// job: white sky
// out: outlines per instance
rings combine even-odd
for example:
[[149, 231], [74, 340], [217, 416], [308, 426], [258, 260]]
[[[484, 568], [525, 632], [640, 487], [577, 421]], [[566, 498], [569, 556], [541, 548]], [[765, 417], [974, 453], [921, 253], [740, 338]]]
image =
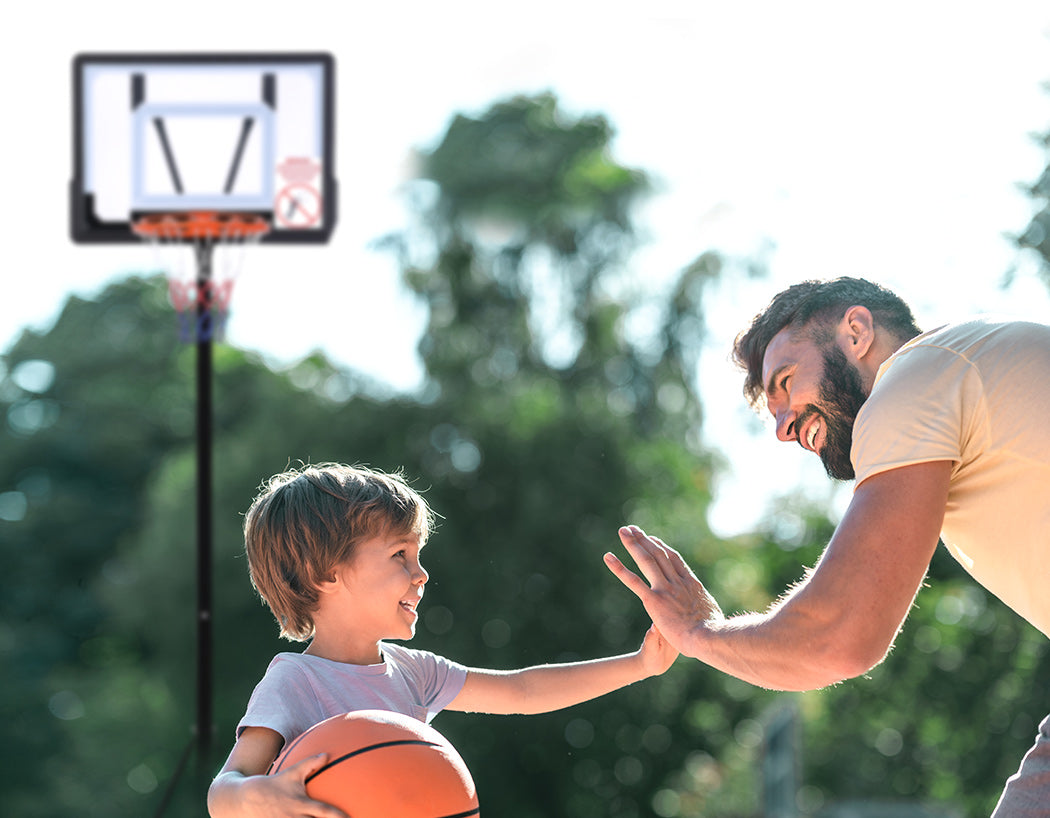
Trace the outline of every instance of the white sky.
[[[702, 370], [707, 440], [726, 454], [735, 471], [721, 486], [712, 523], [725, 534], [748, 527], [773, 494], [803, 487], [818, 498], [830, 491], [816, 458], [745, 431], [755, 425], [739, 394], [739, 378], [724, 361], [732, 337], [774, 292], [801, 278], [851, 274], [876, 278], [910, 300], [923, 327], [972, 311], [1004, 311], [1048, 321], [1050, 297], [1028, 263], [1020, 263], [1015, 286], [1003, 293], [998, 280], [1020, 261], [1003, 234], [1020, 232], [1034, 211], [1017, 186], [1034, 181], [1049, 159], [1032, 137], [1050, 126], [1050, 6], [1043, 0], [1002, 0], [994, 5], [892, 0], [862, 8], [840, 2], [742, 3], [654, 0], [646, 3], [537, 0], [509, 12], [490, 2], [226, 2], [183, 0], [179, 13], [142, 12], [141, 2], [104, 1], [61, 6], [62, 25], [54, 25], [55, 6], [23, 4], [10, 15], [18, 30], [48, 35], [11, 37], [0, 55], [7, 112], [0, 140], [9, 191], [0, 203], [9, 257], [6, 297], [0, 298], [0, 348], [7, 349], [24, 326], [47, 328], [69, 293], [93, 296], [106, 282], [153, 265], [148, 251], [134, 246], [75, 246], [68, 237], [68, 188], [71, 175], [71, 61], [81, 51], [329, 51], [337, 60], [337, 175], [341, 188], [340, 221], [327, 247], [262, 247], [253, 253], [235, 291], [227, 341], [289, 363], [319, 348], [335, 360], [407, 390], [419, 381], [415, 351], [423, 314], [400, 290], [393, 261], [368, 247], [374, 239], [406, 224], [400, 193], [412, 148], [432, 146], [456, 111], [477, 113], [510, 94], [553, 90], [570, 113], [605, 113], [616, 129], [615, 159], [653, 174], [661, 187], [637, 216], [648, 242], [630, 261], [637, 280], [659, 286], [707, 249], [745, 255], [764, 248], [772, 279], [762, 282], [726, 281], [708, 313], [713, 340]], [[380, 326], [392, 331], [381, 356], [361, 338]]]

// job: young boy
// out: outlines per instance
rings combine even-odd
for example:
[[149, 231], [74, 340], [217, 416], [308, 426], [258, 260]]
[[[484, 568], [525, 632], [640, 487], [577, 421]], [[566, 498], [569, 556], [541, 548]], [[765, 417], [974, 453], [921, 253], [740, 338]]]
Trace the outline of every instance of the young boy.
[[324, 755], [307, 759], [275, 776], [264, 775], [284, 744], [325, 718], [360, 709], [386, 709], [430, 722], [441, 709], [499, 714], [534, 714], [574, 705], [667, 670], [678, 654], [653, 626], [637, 652], [604, 659], [507, 671], [470, 668], [434, 654], [388, 643], [388, 639], [408, 640], [414, 635], [427, 574], [419, 559], [433, 524], [433, 514], [425, 500], [398, 475], [336, 464], [324, 464], [278, 474], [266, 484], [247, 512], [244, 531], [251, 582], [278, 620], [282, 637], [310, 642], [303, 653], [278, 653], [253, 692], [230, 755], [209, 789], [208, 804], [212, 818], [239, 816], [313, 816], [317, 818], [344, 818], [342, 811], [308, 798], [303, 781], [326, 761]]

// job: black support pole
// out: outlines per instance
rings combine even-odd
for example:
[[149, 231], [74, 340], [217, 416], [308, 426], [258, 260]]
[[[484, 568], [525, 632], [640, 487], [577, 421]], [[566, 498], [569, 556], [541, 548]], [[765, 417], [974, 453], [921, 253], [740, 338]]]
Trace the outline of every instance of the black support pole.
[[200, 771], [209, 776], [213, 726], [212, 707], [212, 426], [213, 341], [215, 320], [212, 292], [212, 244], [205, 240], [196, 247], [198, 270], [197, 288], [198, 296], [196, 339], [196, 353], [197, 405], [196, 409], [197, 465], [197, 664], [197, 721], [196, 725]]

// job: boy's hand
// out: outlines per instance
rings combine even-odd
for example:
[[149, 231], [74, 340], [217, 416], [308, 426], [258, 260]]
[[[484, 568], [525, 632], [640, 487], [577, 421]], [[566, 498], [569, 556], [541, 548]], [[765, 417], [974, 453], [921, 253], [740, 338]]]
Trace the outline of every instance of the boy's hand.
[[254, 818], [350, 818], [341, 809], [312, 799], [306, 793], [305, 780], [327, 763], [327, 755], [321, 754], [304, 760], [275, 775], [254, 775], [241, 778], [238, 787], [238, 801], [236, 814], [250, 816]]
[[646, 633], [638, 653], [642, 663], [642, 667], [646, 677], [660, 675], [670, 668], [680, 653], [666, 640], [654, 623]]

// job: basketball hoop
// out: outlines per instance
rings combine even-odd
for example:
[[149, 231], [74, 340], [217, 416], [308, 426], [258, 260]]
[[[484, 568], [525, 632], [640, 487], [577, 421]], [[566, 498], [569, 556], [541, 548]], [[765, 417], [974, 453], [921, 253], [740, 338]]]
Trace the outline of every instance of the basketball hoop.
[[[70, 237], [81, 243], [121, 244], [138, 240], [151, 245], [157, 270], [164, 270], [182, 341], [194, 343], [196, 399], [197, 534], [197, 712], [194, 733], [202, 779], [210, 774], [214, 722], [212, 711], [212, 644], [213, 342], [225, 329], [234, 282], [252, 244], [327, 245], [335, 226], [338, 184], [335, 175], [335, 59], [325, 52], [218, 52], [148, 53], [80, 53], [73, 60], [73, 174], [70, 186]], [[162, 803], [162, 811], [182, 770], [185, 753]]]
[[[242, 266], [247, 247], [258, 243], [271, 227], [264, 217], [254, 214], [204, 211], [181, 213], [154, 213], [140, 216], [131, 223], [133, 232], [151, 245], [168, 281], [170, 299], [179, 317], [180, 339], [185, 342], [221, 340], [227, 322], [233, 287]], [[191, 245], [192, 253], [189, 263], [181, 245]], [[224, 251], [216, 256], [213, 251], [218, 248]]]

